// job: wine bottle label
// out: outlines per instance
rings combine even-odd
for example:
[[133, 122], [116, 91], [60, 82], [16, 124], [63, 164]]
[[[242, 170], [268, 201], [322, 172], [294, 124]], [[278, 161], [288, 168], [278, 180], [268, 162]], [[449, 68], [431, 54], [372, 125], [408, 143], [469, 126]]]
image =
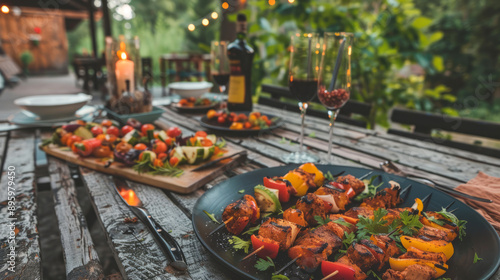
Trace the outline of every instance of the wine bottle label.
[[228, 102], [231, 103], [244, 103], [245, 101], [245, 76], [241, 75], [242, 76], [236, 76], [232, 75], [229, 80], [228, 95]]

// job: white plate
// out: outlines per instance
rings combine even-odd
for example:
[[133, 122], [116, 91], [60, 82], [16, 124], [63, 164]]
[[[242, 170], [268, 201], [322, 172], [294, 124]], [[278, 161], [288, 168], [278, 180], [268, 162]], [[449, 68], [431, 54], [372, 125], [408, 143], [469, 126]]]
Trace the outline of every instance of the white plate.
[[39, 116], [42, 119], [49, 119], [62, 118], [74, 116], [76, 111], [81, 108], [91, 100], [93, 96], [81, 93], [80, 93], [79, 94], [67, 95], [44, 95], [23, 97], [15, 100], [14, 103], [21, 108]]
[[58, 118], [46, 119], [42, 119], [36, 115], [33, 114], [28, 111], [21, 111], [9, 117], [8, 121], [13, 124], [22, 125], [30, 125], [51, 126], [60, 123], [64, 123], [75, 120], [80, 118], [84, 118], [92, 115], [96, 109], [95, 107], [91, 106], [85, 106], [78, 110], [73, 116]]
[[204, 81], [200, 82], [177, 82], [169, 84], [168, 86], [172, 92], [177, 94], [181, 96], [182, 98], [195, 97], [199, 97], [205, 93], [209, 92], [213, 85], [212, 83]]

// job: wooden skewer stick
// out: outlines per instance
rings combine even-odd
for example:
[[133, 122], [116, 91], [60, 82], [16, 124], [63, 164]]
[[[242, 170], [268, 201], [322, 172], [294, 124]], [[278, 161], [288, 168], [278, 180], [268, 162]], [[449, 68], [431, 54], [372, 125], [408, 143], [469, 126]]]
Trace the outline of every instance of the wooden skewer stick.
[[273, 275], [277, 275], [280, 274], [291, 265], [294, 263], [295, 263], [296, 260], [302, 256], [302, 254], [300, 254], [300, 255], [293, 259], [280, 269], [274, 273], [273, 274]]
[[334, 276], [340, 272], [337, 270], [332, 273], [321, 279], [321, 280], [325, 280]]
[[263, 249], [264, 249], [265, 246], [262, 246], [258, 248], [249, 254], [240, 261], [243, 261], [254, 255]]
[[225, 221], [216, 228], [211, 232], [208, 234], [211, 235], [219, 230], [223, 227], [228, 223], [233, 220], [234, 217], [231, 217]]

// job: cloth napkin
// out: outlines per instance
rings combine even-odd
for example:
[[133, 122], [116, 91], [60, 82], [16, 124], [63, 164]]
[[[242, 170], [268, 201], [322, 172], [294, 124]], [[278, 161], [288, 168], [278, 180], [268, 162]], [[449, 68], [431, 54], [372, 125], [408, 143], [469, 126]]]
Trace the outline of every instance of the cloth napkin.
[[458, 186], [456, 190], [475, 196], [491, 199], [494, 203], [481, 202], [465, 198], [461, 200], [472, 207], [484, 217], [487, 221], [491, 223], [500, 236], [500, 178], [490, 176], [480, 171], [477, 176], [466, 183]]

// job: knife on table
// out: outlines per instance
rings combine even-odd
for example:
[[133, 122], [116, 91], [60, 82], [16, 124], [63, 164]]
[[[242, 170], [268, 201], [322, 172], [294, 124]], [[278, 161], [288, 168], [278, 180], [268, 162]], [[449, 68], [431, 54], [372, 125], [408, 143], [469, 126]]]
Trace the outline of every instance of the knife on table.
[[243, 155], [245, 156], [247, 155], [247, 151], [245, 150], [243, 151], [241, 151], [228, 156], [222, 157], [204, 164], [196, 168], [191, 170], [193, 172], [200, 171], [211, 167], [215, 165], [223, 160], [231, 158], [239, 155]]
[[179, 245], [175, 239], [157, 223], [143, 206], [143, 204], [134, 191], [124, 180], [114, 177], [113, 177], [115, 188], [122, 199], [130, 208], [135, 215], [147, 226], [158, 244], [166, 254], [171, 262], [170, 265], [176, 269], [183, 271], [187, 269], [185, 257]]

